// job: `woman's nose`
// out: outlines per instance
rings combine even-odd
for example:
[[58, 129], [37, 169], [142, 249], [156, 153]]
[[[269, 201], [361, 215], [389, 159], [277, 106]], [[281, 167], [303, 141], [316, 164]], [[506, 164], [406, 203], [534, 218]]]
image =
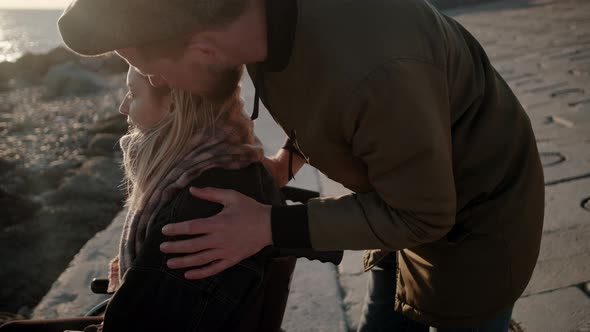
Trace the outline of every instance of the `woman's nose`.
[[161, 76], [157, 75], [148, 75], [148, 79], [150, 83], [153, 87], [160, 87], [167, 86], [168, 84], [166, 80]]
[[128, 115], [129, 112], [128, 107], [128, 98], [125, 98], [120, 105], [119, 110], [120, 113], [124, 115]]

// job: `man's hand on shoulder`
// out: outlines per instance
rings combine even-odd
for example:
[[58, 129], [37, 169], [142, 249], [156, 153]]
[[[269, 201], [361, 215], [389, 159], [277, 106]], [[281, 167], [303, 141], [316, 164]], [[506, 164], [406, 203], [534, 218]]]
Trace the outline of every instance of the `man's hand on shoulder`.
[[169, 267], [175, 269], [199, 266], [201, 267], [187, 271], [184, 276], [188, 279], [202, 279], [216, 274], [255, 254], [265, 247], [272, 244], [271, 217], [271, 206], [262, 204], [251, 198], [233, 190], [210, 188], [190, 188], [191, 194], [197, 198], [221, 204], [225, 207], [221, 212], [208, 218], [198, 219], [167, 225], [162, 230], [163, 234], [168, 236], [185, 235], [201, 235], [187, 240], [162, 243], [161, 248], [163, 253], [188, 254], [185, 256], [171, 259], [167, 262]]

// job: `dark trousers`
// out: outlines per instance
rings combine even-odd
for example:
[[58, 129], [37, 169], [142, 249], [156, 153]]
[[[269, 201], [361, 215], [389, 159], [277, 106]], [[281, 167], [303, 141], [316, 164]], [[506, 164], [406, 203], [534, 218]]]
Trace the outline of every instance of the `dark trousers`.
[[503, 312], [495, 318], [477, 327], [471, 328], [433, 328], [406, 317], [399, 313], [394, 311], [396, 279], [396, 254], [389, 254], [371, 270], [367, 286], [367, 292], [359, 325], [357, 332], [507, 332], [509, 329], [513, 306]]

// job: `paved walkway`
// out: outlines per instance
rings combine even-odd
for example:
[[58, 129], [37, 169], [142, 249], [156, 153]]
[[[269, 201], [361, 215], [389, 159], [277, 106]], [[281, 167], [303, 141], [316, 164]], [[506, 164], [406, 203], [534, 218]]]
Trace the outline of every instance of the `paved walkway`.
[[[590, 331], [590, 34], [590, 0], [537, 1], [517, 1], [511, 0], [455, 10], [447, 12], [466, 26], [482, 43], [496, 67], [512, 87], [525, 107], [533, 123], [545, 170], [546, 182], [546, 215], [541, 253], [535, 273], [527, 290], [515, 308], [514, 317], [528, 332]], [[360, 252], [348, 252], [338, 269], [331, 265], [300, 259], [296, 269], [284, 324], [287, 332], [310, 331], [343, 332], [354, 331], [357, 324], [365, 290], [366, 275], [361, 270]], [[92, 276], [104, 275], [104, 267], [114, 252], [119, 234], [121, 218], [117, 218], [110, 228], [99, 234], [82, 250], [35, 311], [37, 317], [71, 316], [82, 313], [98, 299], [85, 289]], [[298, 175], [294, 185], [320, 191], [326, 196], [343, 194], [347, 192], [343, 187], [329, 180], [311, 168], [304, 168]], [[266, 145], [267, 154], [273, 153], [283, 144], [284, 134], [263, 109], [260, 119], [256, 121], [256, 131]], [[248, 107], [252, 106], [253, 92], [251, 82], [244, 80], [244, 94]]]

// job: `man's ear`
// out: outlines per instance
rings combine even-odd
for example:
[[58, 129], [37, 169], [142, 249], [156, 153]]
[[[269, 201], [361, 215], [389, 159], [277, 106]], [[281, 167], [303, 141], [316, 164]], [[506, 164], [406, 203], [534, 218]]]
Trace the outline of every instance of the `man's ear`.
[[198, 62], [210, 63], [214, 63], [218, 61], [219, 55], [219, 50], [215, 46], [211, 39], [206, 36], [208, 35], [201, 33], [196, 34], [190, 38], [187, 49], [187, 54], [192, 58], [201, 60]]

